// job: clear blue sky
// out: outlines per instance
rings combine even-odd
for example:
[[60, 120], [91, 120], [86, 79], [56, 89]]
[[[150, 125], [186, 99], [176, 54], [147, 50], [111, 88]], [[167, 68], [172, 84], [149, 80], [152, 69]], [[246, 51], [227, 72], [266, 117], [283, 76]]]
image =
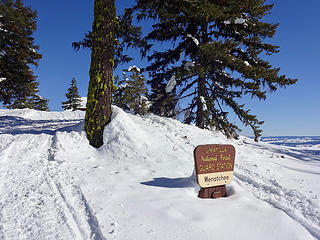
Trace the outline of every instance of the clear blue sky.
[[[297, 0], [289, 1], [270, 1], [270, 3], [274, 2], [275, 6], [271, 15], [265, 19], [274, 23], [281, 23], [275, 36], [270, 42], [280, 46], [280, 53], [276, 54], [269, 59], [275, 67], [281, 67], [281, 73], [293, 78], [298, 78], [299, 82], [295, 85], [268, 95], [267, 101], [250, 100], [246, 103], [260, 119], [266, 121], [263, 126], [264, 136], [278, 135], [320, 135], [320, 93], [320, 83], [319, 79], [320, 73], [320, 46], [319, 41], [320, 37], [319, 18], [320, 0], [310, 0], [303, 3]], [[44, 55], [35, 71], [40, 83], [40, 94], [50, 100], [49, 107], [51, 111], [61, 111], [61, 101], [65, 101], [65, 94], [73, 76], [77, 79], [78, 86], [81, 96], [86, 96], [89, 79], [90, 52], [86, 50], [74, 51], [71, 45], [73, 41], [80, 40], [91, 27], [93, 16], [93, 0], [57, 0], [53, 1], [35, 0], [24, 0], [25, 5], [30, 6], [38, 11], [38, 28], [34, 35], [36, 42], [40, 47], [40, 53]], [[133, 1], [126, 1], [120, 0], [116, 2], [118, 11], [130, 5]], [[131, 65], [142, 66], [144, 63], [138, 55]], [[251, 135], [250, 131], [244, 130], [243, 134]]]

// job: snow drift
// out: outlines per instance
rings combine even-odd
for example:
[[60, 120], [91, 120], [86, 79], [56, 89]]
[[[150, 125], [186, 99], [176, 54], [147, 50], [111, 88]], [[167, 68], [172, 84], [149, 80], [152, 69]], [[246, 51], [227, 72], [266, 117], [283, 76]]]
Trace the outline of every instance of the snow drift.
[[[255, 143], [250, 139], [243, 137], [239, 140], [228, 140], [221, 134], [187, 125], [174, 120], [151, 115], [143, 117], [131, 115], [114, 106], [111, 123], [104, 129], [104, 145], [98, 149], [90, 147], [83, 131], [83, 112], [39, 112], [32, 110], [0, 110], [0, 239], [175, 239], [320, 239], [320, 189], [319, 185], [320, 165], [319, 156], [305, 154], [294, 148], [263, 143]], [[233, 144], [236, 149], [236, 162], [233, 182], [227, 186], [228, 197], [214, 200], [197, 198], [198, 189], [193, 172], [194, 167], [193, 150], [198, 144]]]

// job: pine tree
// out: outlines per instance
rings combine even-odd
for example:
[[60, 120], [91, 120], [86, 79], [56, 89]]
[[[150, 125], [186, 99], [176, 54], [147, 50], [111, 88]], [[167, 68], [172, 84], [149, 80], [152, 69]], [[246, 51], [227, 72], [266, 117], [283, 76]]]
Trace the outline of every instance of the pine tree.
[[29, 96], [26, 98], [20, 98], [16, 100], [10, 105], [9, 104], [8, 108], [15, 109], [21, 109], [26, 108], [33, 109], [41, 111], [47, 111], [49, 110], [48, 105], [48, 99], [40, 96], [41, 95], [35, 94], [31, 95], [33, 96]]
[[65, 95], [68, 100], [64, 102], [62, 102], [62, 107], [64, 110], [71, 109], [74, 111], [78, 109], [81, 105], [81, 97], [80, 97], [77, 85], [76, 80], [74, 77], [71, 82], [71, 84], [70, 88], [68, 88], [67, 92]]
[[48, 99], [41, 96], [37, 94], [33, 96], [31, 102], [32, 106], [31, 108], [36, 110], [43, 111], [49, 111], [48, 104], [49, 99], [48, 101]]
[[39, 50], [39, 46], [35, 45], [32, 35], [36, 28], [36, 20], [37, 16], [36, 11], [32, 11], [31, 7], [25, 7], [21, 0], [0, 0], [0, 100], [6, 107], [13, 108], [23, 108], [27, 106], [33, 106], [34, 100], [38, 96], [38, 82], [36, 82], [36, 78], [30, 68], [30, 65], [38, 66], [37, 65], [42, 56], [37, 51]]
[[112, 89], [114, 85], [113, 81], [114, 51], [116, 43], [115, 34], [115, 27], [117, 23], [116, 16], [115, 0], [94, 0], [94, 20], [92, 30], [92, 47], [90, 71], [90, 79], [88, 91], [86, 112], [85, 121], [85, 130], [90, 144], [98, 149], [103, 143], [103, 132], [104, 128], [111, 118]]
[[[118, 89], [114, 92], [114, 104], [125, 110], [128, 110], [135, 114], [143, 115], [147, 113], [150, 106], [148, 99], [148, 90], [145, 84], [145, 80], [144, 76], [140, 73], [140, 69], [135, 66], [131, 66], [128, 70], [123, 72], [123, 80], [119, 81], [119, 85]], [[131, 73], [130, 76], [127, 76], [127, 73]]]
[[279, 75], [279, 68], [273, 68], [268, 61], [262, 60], [264, 56], [279, 52], [279, 47], [265, 42], [265, 40], [274, 36], [278, 25], [263, 22], [262, 18], [271, 11], [273, 5], [265, 4], [265, 0], [230, 0], [224, 1], [208, 0], [200, 1], [178, 0], [138, 0], [135, 9], [139, 14], [139, 19], [150, 18], [156, 21], [152, 31], [147, 35], [147, 39], [153, 41], [170, 41], [174, 43], [164, 51], [155, 51], [149, 58], [151, 64], [147, 69], [151, 74], [152, 80], [150, 81], [152, 89], [151, 100], [155, 102], [153, 111], [157, 113], [163, 113], [163, 111], [172, 111], [178, 103], [186, 107], [182, 110], [189, 113], [185, 120], [188, 123], [195, 122], [198, 127], [202, 128], [206, 127], [218, 129], [229, 137], [236, 137], [239, 128], [228, 120], [228, 114], [225, 108], [232, 109], [244, 125], [252, 127], [256, 141], [261, 134], [260, 125], [264, 123], [249, 111], [241, 101], [242, 97], [246, 95], [264, 100], [268, 91], [275, 91], [279, 88], [293, 84], [298, 80], [288, 78], [284, 75]]
[[[114, 32], [116, 40], [114, 48], [114, 69], [121, 64], [130, 62], [134, 59], [125, 52], [129, 48], [139, 49], [142, 56], [145, 56], [146, 52], [150, 49], [151, 45], [147, 43], [145, 39], [141, 37], [142, 33], [141, 27], [138, 27], [133, 24], [133, 9], [125, 9], [124, 13], [116, 17], [116, 20], [114, 28]], [[82, 40], [77, 42], [73, 42], [72, 45], [75, 50], [79, 50], [81, 47], [86, 48], [92, 48], [92, 42], [93, 36], [92, 31], [89, 31]]]

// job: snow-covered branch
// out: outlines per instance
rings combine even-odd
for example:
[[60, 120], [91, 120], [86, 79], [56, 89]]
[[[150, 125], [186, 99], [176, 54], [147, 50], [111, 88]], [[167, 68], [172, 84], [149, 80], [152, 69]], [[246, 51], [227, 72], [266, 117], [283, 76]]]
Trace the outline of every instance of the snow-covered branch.
[[196, 45], [198, 46], [199, 44], [199, 40], [190, 34], [187, 34], [187, 37], [191, 38]]
[[134, 65], [135, 66], [130, 66], [128, 69], [129, 73], [130, 72], [135, 69], [137, 72], [141, 72], [140, 68], [138, 68], [138, 67]]
[[195, 66], [195, 62], [193, 61], [188, 61], [190, 62], [186, 62], [184, 65], [184, 69], [188, 71], [191, 71], [189, 70]]
[[207, 111], [208, 109], [206, 103], [206, 102], [203, 96], [200, 96], [200, 100], [202, 104], [202, 109], [203, 111]]
[[172, 91], [176, 85], [177, 84], [176, 80], [175, 75], [173, 75], [168, 82], [165, 89], [166, 93], [168, 93], [172, 92]]
[[[232, 22], [235, 24], [243, 25], [243, 26], [247, 27], [248, 25], [248, 19], [247, 19], [243, 17], [239, 17], [241, 18], [237, 18]], [[225, 23], [223, 24], [228, 25], [232, 23], [231, 20], [227, 20], [223, 22]]]

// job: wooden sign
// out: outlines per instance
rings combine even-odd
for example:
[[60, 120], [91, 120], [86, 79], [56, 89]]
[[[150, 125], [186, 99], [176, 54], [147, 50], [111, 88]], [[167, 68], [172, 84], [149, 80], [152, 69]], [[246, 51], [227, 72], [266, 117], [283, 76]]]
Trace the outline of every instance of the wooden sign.
[[230, 183], [232, 179], [233, 175], [235, 155], [235, 148], [231, 145], [217, 145], [200, 145], [196, 147], [194, 151], [195, 165], [197, 177], [197, 181], [201, 188], [205, 188], [224, 185]]
[[225, 197], [226, 195], [226, 185], [220, 185], [222, 186], [218, 186], [206, 188], [201, 188], [199, 192], [199, 197], [202, 198], [216, 198]]

